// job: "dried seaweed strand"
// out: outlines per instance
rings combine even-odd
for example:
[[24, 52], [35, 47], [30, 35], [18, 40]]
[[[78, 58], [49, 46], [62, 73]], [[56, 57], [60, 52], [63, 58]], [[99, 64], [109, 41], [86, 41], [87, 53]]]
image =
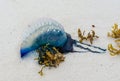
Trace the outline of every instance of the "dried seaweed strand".
[[95, 33], [95, 31], [94, 30], [90, 30], [92, 31], [88, 33], [87, 36], [84, 36], [85, 32], [84, 30], [83, 34], [79, 28], [78, 31], [78, 37], [81, 39], [79, 40], [81, 44], [83, 41], [84, 40], [89, 40], [92, 45], [94, 38], [99, 38]]
[[82, 33], [80, 29], [78, 29], [78, 37], [81, 39], [79, 40], [82, 44], [83, 40], [87, 40], [87, 39], [84, 35], [85, 31]]
[[42, 76], [44, 75], [43, 70], [46, 66], [44, 65], [38, 73]]

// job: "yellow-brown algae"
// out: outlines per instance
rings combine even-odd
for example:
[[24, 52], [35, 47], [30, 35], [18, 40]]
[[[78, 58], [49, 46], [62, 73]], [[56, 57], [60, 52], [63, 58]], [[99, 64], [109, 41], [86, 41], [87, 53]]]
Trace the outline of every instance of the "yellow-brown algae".
[[114, 38], [120, 38], [120, 27], [119, 29], [118, 24], [114, 24], [112, 28], [111, 32], [112, 33], [108, 32], [108, 36]]
[[110, 53], [111, 56], [119, 55], [120, 53], [120, 49], [117, 49], [112, 46], [112, 44], [108, 44], [108, 49]]
[[[35, 59], [35, 60], [39, 60], [39, 64], [42, 65], [43, 65], [43, 66], [39, 72], [40, 75], [43, 76], [43, 69], [46, 67], [55, 67], [59, 66], [60, 63], [64, 61], [65, 58], [62, 53], [61, 53], [54, 47], [51, 49], [55, 51], [55, 53], [51, 53], [53, 52], [45, 49], [49, 48], [47, 46], [47, 45], [43, 47], [42, 50], [46, 50], [44, 53], [45, 54], [41, 56], [41, 52], [43, 52], [41, 50], [37, 51], [39, 55], [40, 56], [42, 57], [36, 58]], [[42, 59], [42, 60], [41, 61], [41, 59]]]
[[111, 32], [112, 33], [108, 32], [108, 37], [111, 37], [117, 40], [115, 40], [116, 45], [117, 43], [118, 49], [112, 46], [112, 44], [108, 44], [108, 49], [110, 53], [110, 55], [115, 56], [115, 55], [119, 55], [120, 53], [120, 48], [119, 50], [120, 46], [120, 27], [119, 29], [118, 24], [114, 24], [112, 28]]
[[84, 36], [85, 32], [84, 30], [83, 34], [79, 28], [78, 31], [78, 37], [81, 39], [79, 40], [82, 44], [83, 40], [89, 40], [91, 44], [92, 44], [95, 38], [99, 38], [95, 33], [95, 31], [94, 30], [90, 30], [92, 31], [88, 33], [87, 36]]

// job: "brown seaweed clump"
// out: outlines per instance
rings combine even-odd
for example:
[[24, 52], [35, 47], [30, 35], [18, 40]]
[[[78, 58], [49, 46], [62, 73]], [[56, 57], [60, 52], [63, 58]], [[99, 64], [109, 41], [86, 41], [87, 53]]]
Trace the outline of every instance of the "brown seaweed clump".
[[39, 57], [34, 59], [39, 61], [38, 62], [38, 63], [43, 66], [41, 70], [40, 69], [39, 73], [42, 77], [43, 73], [43, 68], [47, 67], [52, 68], [50, 67], [55, 67], [59, 66], [60, 63], [64, 61], [65, 58], [62, 53], [59, 52], [58, 49], [57, 49], [54, 47], [48, 46], [50, 45], [46, 45], [44, 46], [43, 46], [37, 50], [37, 51], [39, 55]]

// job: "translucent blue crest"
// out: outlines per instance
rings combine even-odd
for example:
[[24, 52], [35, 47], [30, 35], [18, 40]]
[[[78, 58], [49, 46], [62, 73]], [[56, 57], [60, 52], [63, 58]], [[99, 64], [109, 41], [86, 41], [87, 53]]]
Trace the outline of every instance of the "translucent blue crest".
[[31, 28], [35, 31], [33, 31], [26, 37], [21, 46], [21, 51], [20, 49], [21, 55], [21, 57], [25, 56], [26, 54], [38, 48], [43, 45], [47, 44], [57, 47], [62, 47], [65, 43], [67, 39], [67, 37], [62, 25], [55, 21], [56, 20], [50, 19], [42, 18], [44, 19], [41, 19], [37, 22], [32, 25], [31, 24]]

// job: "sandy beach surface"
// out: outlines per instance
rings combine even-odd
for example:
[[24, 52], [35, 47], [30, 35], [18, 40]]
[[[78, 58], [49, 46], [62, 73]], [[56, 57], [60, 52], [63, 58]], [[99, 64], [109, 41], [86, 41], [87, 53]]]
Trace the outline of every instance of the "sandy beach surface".
[[[40, 67], [34, 59], [36, 57], [33, 55], [30, 56], [25, 59], [21, 59], [19, 51], [20, 51], [20, 46], [22, 42], [23, 33], [28, 27], [31, 23], [37, 20], [42, 17], [53, 18], [64, 26], [65, 31], [71, 34], [72, 38], [77, 39], [78, 39], [77, 34], [77, 29], [81, 27], [81, 30], [86, 30], [86, 33], [87, 32], [93, 29], [100, 38], [96, 40], [95, 40], [93, 44], [107, 49], [107, 45], [110, 43], [114, 44], [114, 40], [110, 38], [107, 37], [107, 32], [110, 31], [113, 24], [117, 22], [120, 27], [120, 0], [0, 0], [0, 81], [120, 81], [120, 55], [118, 56], [113, 56], [115, 57], [110, 56], [108, 51], [104, 54], [82, 53], [68, 53], [68, 54], [64, 56], [66, 57], [65, 62], [61, 63], [59, 67], [57, 68], [50, 68], [52, 69], [45, 68], [44, 71], [44, 75], [42, 78], [38, 73], [39, 69], [40, 71], [41, 65]], [[95, 28], [90, 27], [94, 24]]]

